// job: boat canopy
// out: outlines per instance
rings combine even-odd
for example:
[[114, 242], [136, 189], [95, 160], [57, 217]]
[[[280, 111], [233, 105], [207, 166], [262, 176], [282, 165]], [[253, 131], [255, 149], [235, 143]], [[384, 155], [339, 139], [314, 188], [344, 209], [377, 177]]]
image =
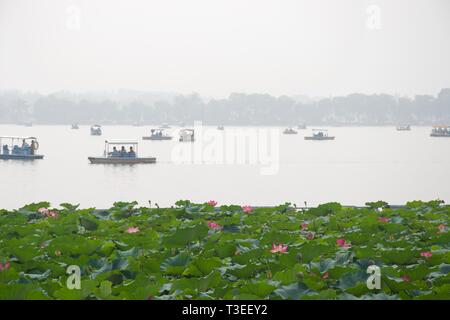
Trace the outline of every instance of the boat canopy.
[[450, 127], [450, 126], [442, 125], [437, 125], [432, 127], [435, 129], [449, 129]]
[[0, 136], [0, 139], [14, 139], [23, 140], [23, 139], [27, 140], [34, 139], [32, 140], [37, 140], [37, 138], [35, 137], [29, 137], [13, 136]]
[[312, 131], [316, 131], [325, 132], [329, 131], [326, 129], [312, 129]]
[[129, 146], [133, 146], [135, 154], [136, 158], [137, 157], [138, 151], [138, 142], [135, 140], [105, 140], [104, 157], [107, 157], [110, 153], [110, 147], [111, 145], [115, 146], [116, 145], [120, 145], [125, 146], [125, 145]]
[[106, 145], [107, 144], [114, 145], [136, 145], [139, 143], [135, 140], [105, 140]]
[[15, 141], [30, 140], [35, 140], [37, 143], [38, 139], [35, 137], [30, 137], [12, 136], [0, 136], [0, 145], [3, 145], [2, 141], [5, 140], [10, 140], [11, 146], [15, 144], [14, 143]]

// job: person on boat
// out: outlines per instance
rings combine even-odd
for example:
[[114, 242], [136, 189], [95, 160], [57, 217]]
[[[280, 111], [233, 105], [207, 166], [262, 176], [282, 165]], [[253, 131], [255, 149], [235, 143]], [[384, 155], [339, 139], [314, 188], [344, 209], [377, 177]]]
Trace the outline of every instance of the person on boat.
[[34, 155], [36, 150], [37, 150], [37, 144], [35, 140], [32, 140], [30, 148], [30, 154], [33, 155]]
[[4, 145], [3, 148], [3, 155], [9, 155], [9, 149], [8, 145]]
[[27, 143], [25, 139], [22, 140], [22, 145], [21, 150], [24, 155], [26, 155], [30, 154], [30, 147], [28, 143]]
[[122, 146], [121, 149], [120, 153], [120, 157], [125, 157], [127, 154], [127, 152], [124, 146]]
[[110, 152], [109, 156], [112, 157], [119, 157], [120, 155], [120, 153], [114, 145], [113, 150], [114, 151]]
[[130, 149], [127, 155], [128, 157], [132, 158], [136, 158], [136, 153], [134, 151], [132, 146], [130, 146]]

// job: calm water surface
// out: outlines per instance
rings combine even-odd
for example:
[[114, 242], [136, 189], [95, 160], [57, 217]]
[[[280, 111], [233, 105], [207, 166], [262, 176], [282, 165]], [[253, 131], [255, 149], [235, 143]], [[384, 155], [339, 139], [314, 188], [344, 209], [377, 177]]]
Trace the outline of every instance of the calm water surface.
[[[116, 201], [136, 201], [145, 206], [149, 200], [162, 206], [172, 205], [178, 199], [188, 199], [198, 202], [214, 199], [221, 203], [261, 205], [272, 205], [290, 202], [302, 205], [305, 200], [311, 205], [332, 201], [350, 205], [361, 205], [368, 201], [384, 200], [394, 204], [401, 204], [414, 199], [429, 200], [438, 198], [450, 202], [450, 138], [429, 138], [430, 127], [414, 127], [408, 132], [398, 132], [392, 127], [343, 127], [329, 128], [330, 135], [336, 135], [335, 141], [305, 141], [303, 137], [310, 134], [311, 130], [300, 130], [298, 135], [282, 135], [280, 131], [277, 137], [279, 145], [277, 156], [279, 167], [277, 173], [270, 175], [261, 174], [261, 164], [177, 164], [173, 162], [173, 150], [181, 144], [177, 140], [178, 128], [168, 129], [176, 138], [171, 141], [141, 141], [141, 136], [149, 134], [149, 127], [119, 126], [103, 126], [103, 137], [89, 136], [89, 126], [80, 126], [80, 130], [71, 130], [69, 126], [39, 126], [27, 127], [12, 125], [0, 125], [0, 135], [37, 136], [40, 143], [39, 153], [45, 154], [45, 159], [32, 162], [10, 161], [0, 161], [0, 208], [19, 208], [28, 202], [49, 201], [55, 206], [64, 202], [79, 203], [84, 207], [93, 206], [106, 209]], [[152, 165], [118, 166], [89, 164], [87, 156], [102, 156], [105, 138], [111, 139], [138, 138], [140, 156], [156, 156], [159, 163]], [[233, 128], [226, 127], [224, 134]]]

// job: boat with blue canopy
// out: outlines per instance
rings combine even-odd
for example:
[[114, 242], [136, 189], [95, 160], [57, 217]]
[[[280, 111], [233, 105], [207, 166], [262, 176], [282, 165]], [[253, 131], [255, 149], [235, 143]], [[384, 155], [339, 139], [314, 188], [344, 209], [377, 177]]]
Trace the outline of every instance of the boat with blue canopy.
[[433, 126], [432, 131], [430, 135], [432, 137], [450, 137], [450, 126]]
[[39, 148], [39, 144], [36, 137], [30, 137], [8, 136], [2, 136], [0, 139], [0, 144], [1, 148], [0, 153], [0, 159], [5, 160], [39, 160], [45, 157], [36, 153]]
[[121, 165], [126, 164], [143, 164], [156, 163], [156, 157], [139, 157], [138, 152], [138, 142], [133, 140], [105, 140], [105, 144], [103, 157], [88, 157], [89, 161], [93, 164], [117, 164]]
[[142, 139], [145, 140], [172, 140], [173, 137], [168, 135], [164, 132], [164, 129], [151, 129], [151, 135], [149, 136], [143, 136]]
[[334, 140], [335, 138], [334, 136], [330, 136], [328, 135], [328, 131], [324, 129], [313, 129], [312, 132], [312, 136], [305, 136], [304, 139], [307, 140]]

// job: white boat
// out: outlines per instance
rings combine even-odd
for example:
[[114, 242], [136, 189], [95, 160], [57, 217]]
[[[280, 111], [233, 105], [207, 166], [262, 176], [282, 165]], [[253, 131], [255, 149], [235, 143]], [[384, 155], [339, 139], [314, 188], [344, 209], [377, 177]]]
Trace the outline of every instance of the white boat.
[[223, 125], [219, 125], [217, 128], [217, 130], [224, 130], [224, 126]]
[[179, 133], [179, 141], [182, 142], [193, 142], [195, 138], [194, 137], [194, 130], [192, 129], [181, 129]]
[[335, 138], [334, 136], [330, 136], [328, 135], [328, 131], [324, 129], [313, 129], [312, 131], [312, 135], [310, 136], [305, 136], [304, 139], [307, 140], [334, 140]]
[[79, 129], [79, 128], [78, 124], [72, 124], [71, 127], [71, 129]]
[[398, 131], [410, 131], [411, 129], [410, 125], [399, 125], [401, 126], [397, 126], [396, 129]]
[[[156, 157], [138, 157], [138, 142], [131, 140], [105, 140], [105, 146], [104, 153], [103, 157], [88, 157], [89, 161], [93, 164], [115, 164], [120, 165], [139, 164], [143, 164], [156, 163]], [[126, 151], [127, 146], [130, 150]], [[120, 150], [116, 149], [120, 146]]]
[[432, 131], [430, 135], [432, 137], [450, 137], [450, 126], [433, 126]]
[[[0, 137], [0, 147], [1, 145], [0, 159], [5, 160], [37, 160], [45, 158], [43, 155], [36, 154], [36, 152], [39, 148], [39, 144], [37, 138], [33, 137], [2, 136], [4, 137]], [[4, 139], [10, 142], [9, 143], [3, 144]], [[30, 141], [30, 143], [27, 142]]]
[[297, 134], [298, 132], [292, 128], [286, 128], [283, 132], [283, 134]]
[[142, 139], [145, 140], [172, 140], [173, 137], [166, 134], [165, 134], [163, 129], [151, 129], [151, 135], [149, 136], [143, 136]]
[[100, 125], [93, 125], [90, 129], [91, 136], [92, 135], [97, 136], [101, 136], [102, 134], [102, 130]]

